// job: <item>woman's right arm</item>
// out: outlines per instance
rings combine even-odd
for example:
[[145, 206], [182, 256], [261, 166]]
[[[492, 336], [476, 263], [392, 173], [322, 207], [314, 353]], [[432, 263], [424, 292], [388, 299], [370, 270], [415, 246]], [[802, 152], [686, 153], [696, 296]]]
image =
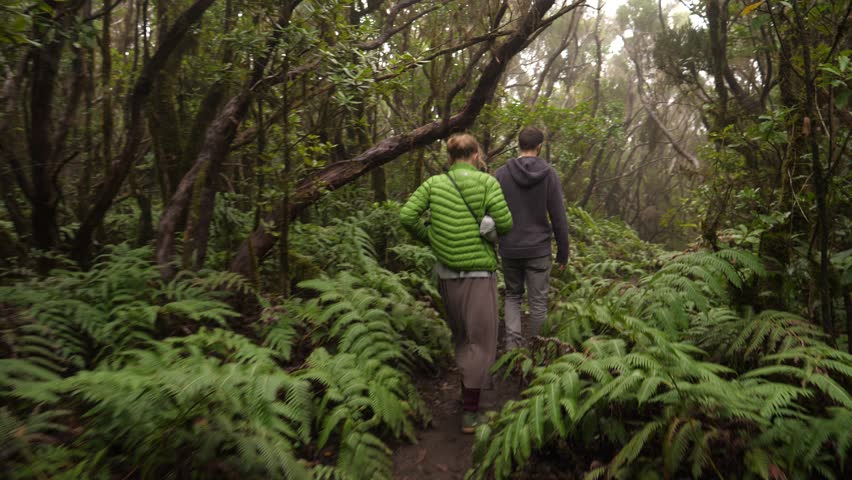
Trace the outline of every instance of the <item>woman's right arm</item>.
[[430, 184], [430, 180], [427, 180], [413, 193], [400, 212], [400, 220], [405, 229], [407, 230], [418, 239], [429, 244], [428, 229], [421, 219], [422, 214], [429, 208]]

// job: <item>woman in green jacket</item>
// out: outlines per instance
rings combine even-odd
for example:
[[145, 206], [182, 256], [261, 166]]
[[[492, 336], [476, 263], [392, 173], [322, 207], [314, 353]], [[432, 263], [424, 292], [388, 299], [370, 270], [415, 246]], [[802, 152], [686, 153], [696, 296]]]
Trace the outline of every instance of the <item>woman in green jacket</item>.
[[[494, 220], [498, 234], [506, 234], [512, 228], [512, 219], [500, 186], [496, 179], [476, 168], [482, 161], [481, 149], [475, 138], [468, 134], [457, 134], [448, 138], [449, 172], [429, 178], [415, 191], [402, 209], [400, 214], [402, 225], [417, 238], [430, 244], [437, 258], [436, 272], [439, 280], [439, 289], [445, 304], [447, 320], [453, 334], [457, 364], [462, 374], [462, 397], [464, 409], [461, 431], [472, 434], [479, 420], [479, 398], [481, 389], [490, 386], [489, 370], [496, 358], [498, 318], [496, 279], [497, 256], [494, 246], [480, 236], [480, 222], [484, 215], [490, 215]], [[420, 218], [427, 210], [432, 214], [428, 223]]]

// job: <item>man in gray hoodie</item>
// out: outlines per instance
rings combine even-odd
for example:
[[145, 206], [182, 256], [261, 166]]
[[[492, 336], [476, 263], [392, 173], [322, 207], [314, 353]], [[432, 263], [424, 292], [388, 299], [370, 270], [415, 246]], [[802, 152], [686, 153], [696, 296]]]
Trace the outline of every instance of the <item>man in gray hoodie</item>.
[[551, 260], [551, 241], [554, 235], [557, 246], [556, 262], [560, 270], [564, 269], [569, 253], [568, 225], [560, 180], [555, 170], [543, 159], [539, 157], [544, 138], [542, 131], [534, 127], [525, 127], [518, 136], [520, 156], [511, 160], [496, 172], [496, 177], [500, 184], [512, 215], [514, 226], [508, 234], [500, 239], [499, 251], [501, 255], [506, 288], [505, 301], [506, 350], [523, 346], [523, 337], [521, 331], [521, 305], [526, 284], [530, 314], [531, 335], [537, 335], [546, 318]]

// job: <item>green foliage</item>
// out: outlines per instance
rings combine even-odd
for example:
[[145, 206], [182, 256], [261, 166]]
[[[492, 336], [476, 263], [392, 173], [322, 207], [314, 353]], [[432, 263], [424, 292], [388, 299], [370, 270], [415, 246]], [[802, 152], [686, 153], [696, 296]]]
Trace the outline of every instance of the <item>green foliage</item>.
[[85, 431], [78, 441], [93, 454], [110, 448], [109, 461], [119, 466], [124, 462], [141, 466], [142, 477], [181, 468], [209, 472], [237, 470], [248, 476], [283, 476], [289, 478], [306, 478], [307, 467], [296, 459], [295, 448], [310, 441], [312, 405], [308, 384], [285, 373], [274, 361], [272, 352], [233, 332], [218, 329], [156, 342], [147, 350], [130, 350], [96, 370], [82, 372], [56, 384], [56, 390], [92, 406], [85, 414], [90, 420]]
[[392, 254], [400, 269], [397, 275], [408, 287], [425, 296], [434, 304], [439, 307], [443, 305], [442, 300], [433, 280], [433, 269], [437, 260], [430, 247], [419, 245], [401, 244], [388, 249]]
[[657, 258], [662, 252], [659, 246], [641, 241], [635, 231], [623, 222], [616, 219], [596, 219], [583, 209], [569, 206], [568, 213], [572, 229], [571, 235], [576, 261], [572, 261], [572, 266], [579, 263], [581, 268], [590, 263], [601, 263], [615, 260], [629, 262], [624, 264], [634, 268], [648, 268], [652, 262], [658, 262]]
[[224, 192], [217, 195], [213, 212], [208, 256], [206, 264], [209, 268], [218, 269], [225, 269], [242, 240], [248, 235], [253, 225], [252, 212], [240, 209], [240, 203], [246, 201], [245, 196]]
[[309, 368], [302, 377], [324, 386], [324, 393], [319, 399], [317, 422], [317, 446], [323, 449], [333, 432], [340, 436], [337, 472], [347, 478], [391, 478], [390, 449], [371, 430], [383, 427], [398, 438], [404, 434], [411, 441], [415, 441], [414, 428], [408, 417], [415, 415], [428, 415], [407, 375], [377, 359], [364, 359], [349, 353], [331, 355], [322, 348], [318, 348], [308, 359]]
[[[396, 215], [391, 203], [325, 228], [338, 234], [332, 243], [317, 237], [296, 237], [297, 255], [323, 255], [326, 248], [338, 257], [314, 278], [298, 285], [305, 298], [278, 299], [257, 294], [244, 278], [224, 271], [182, 272], [166, 283], [150, 260], [151, 250], [117, 246], [86, 272], [56, 270], [44, 280], [30, 279], [0, 289], [0, 302], [4, 315], [3, 358], [0, 362], [0, 428], [3, 435], [3, 460], [19, 478], [185, 477], [214, 478], [392, 478], [389, 438], [414, 442], [416, 427], [431, 421], [411, 377], [451, 359], [449, 332], [434, 309], [418, 298], [414, 284], [434, 289], [424, 270], [397, 274], [380, 267], [367, 229]], [[258, 321], [249, 328], [223, 300], [236, 297], [258, 299]]]
[[[547, 99], [542, 99], [532, 107], [525, 102], [517, 100], [508, 100], [499, 105], [486, 106], [482, 115], [482, 123], [488, 126], [490, 134], [498, 133], [511, 140], [515, 140], [518, 131], [525, 125], [535, 125], [548, 131], [550, 136], [549, 144], [551, 158], [555, 168], [570, 168], [579, 161], [582, 156], [587, 154], [587, 149], [611, 136], [620, 136], [617, 105], [607, 105], [607, 111], [597, 115], [592, 114], [590, 102], [582, 102], [570, 108], [562, 108], [548, 103]], [[507, 147], [507, 152], [503, 157], [507, 160], [518, 154], [516, 143], [512, 141]]]
[[[380, 224], [395, 217], [393, 203], [323, 226], [295, 226], [294, 246], [303, 258], [332, 258], [297, 286], [302, 298], [279, 299], [257, 294], [244, 278], [224, 272], [181, 273], [166, 283], [148, 259], [151, 251], [118, 246], [87, 272], [57, 270], [44, 280], [31, 279], [0, 289], [4, 333], [0, 369], [0, 459], [14, 471], [14, 479], [139, 477], [381, 479], [393, 476], [390, 441], [414, 441], [416, 429], [431, 418], [411, 378], [450, 360], [450, 335], [431, 302], [437, 294], [429, 277], [434, 258], [424, 247], [401, 243], [393, 231], [384, 231], [394, 273], [377, 260], [374, 243]], [[753, 248], [667, 253], [643, 242], [622, 222], [596, 219], [580, 209], [571, 209], [574, 232], [571, 266], [554, 280], [554, 306], [544, 331], [531, 348], [511, 351], [499, 359], [494, 371], [520, 372], [529, 383], [521, 399], [508, 402], [493, 420], [478, 430], [470, 478], [507, 478], [534, 461], [556, 455], [573, 466], [570, 474], [590, 478], [727, 477], [768, 478], [780, 471], [789, 478], [844, 478], [852, 428], [852, 356], [829, 346], [819, 328], [792, 313], [734, 307], [733, 294], [767, 274]], [[237, 313], [222, 300], [236, 295], [258, 299], [257, 320], [232, 331]]]
[[440, 320], [436, 312], [415, 301], [399, 278], [387, 271], [378, 270], [360, 277], [344, 271], [332, 279], [317, 279], [301, 283], [300, 287], [316, 291], [320, 296], [309, 302], [305, 308], [308, 312], [316, 312], [314, 334], [314, 344], [325, 344], [333, 340], [338, 351], [410, 365], [417, 359], [430, 363], [434, 360], [432, 354], [446, 351], [449, 345], [448, 331]]
[[361, 270], [375, 267], [377, 263], [374, 247], [371, 237], [361, 228], [354, 224], [343, 220], [335, 219], [332, 225], [325, 227], [313, 224], [295, 224], [291, 237], [291, 245], [294, 251], [306, 257], [306, 260], [322, 271], [328, 270], [334, 272], [355, 269]]
[[[281, 2], [215, 2], [181, 40], [140, 107], [148, 113], [139, 125], [127, 124], [132, 85], [188, 2], [159, 2], [147, 13], [130, 2], [10, 2], [0, 5], [0, 62], [3, 72], [3, 171], [9, 179], [0, 216], [0, 252], [5, 270], [0, 275], [0, 463], [16, 478], [249, 477], [381, 478], [390, 476], [387, 440], [411, 439], [414, 426], [429, 419], [410, 378], [449, 359], [449, 334], [436, 313], [441, 303], [430, 274], [435, 258], [427, 248], [406, 243], [394, 201], [374, 205], [364, 182], [328, 195], [305, 211], [314, 223], [294, 223], [289, 248], [290, 272], [298, 297], [283, 299], [261, 295], [241, 276], [223, 272], [242, 241], [266, 213], [318, 168], [355, 158], [372, 144], [456, 113], [476, 89], [479, 73], [520, 19], [528, 2], [414, 2], [397, 12], [381, 2], [304, 0], [297, 5], [285, 27], [272, 25]], [[709, 17], [715, 2], [683, 2], [675, 14], [654, 0], [629, 0], [612, 19], [581, 8], [554, 21], [509, 68], [479, 117], [475, 133], [490, 153], [509, 157], [519, 127], [533, 123], [548, 132], [544, 154], [560, 172], [569, 201], [590, 192], [589, 209], [628, 219], [647, 238], [684, 240], [674, 226], [700, 229], [709, 251], [668, 254], [645, 242], [621, 220], [601, 220], [572, 207], [572, 264], [554, 280], [551, 320], [532, 349], [509, 352], [497, 365], [507, 373], [518, 371], [531, 382], [528, 393], [479, 434], [477, 476], [505, 476], [537, 455], [561, 454], [588, 477], [843, 477], [850, 437], [849, 356], [832, 347], [846, 347], [850, 331], [829, 339], [809, 319], [817, 309], [819, 232], [829, 233], [829, 287], [837, 325], [844, 317], [838, 301], [852, 286], [848, 109], [852, 83], [846, 2], [813, 2], [800, 12], [795, 2], [730, 2], [718, 25]], [[151, 251], [119, 245], [84, 273], [58, 252], [27, 251], [26, 244], [57, 227], [60, 247], [72, 238], [105, 179], [105, 169], [128, 141], [122, 130], [147, 131], [143, 150], [98, 232], [98, 242], [146, 242], [145, 220], [154, 220], [198, 151], [192, 130], [200, 134], [271, 46], [276, 50], [235, 124], [228, 160], [210, 185], [219, 191], [213, 210], [207, 265], [215, 271], [183, 272], [166, 283], [150, 261]], [[435, 172], [440, 147], [385, 167], [392, 197], [404, 194], [414, 178]], [[28, 136], [39, 111], [54, 119], [43, 159]], [[26, 260], [47, 260], [60, 268], [39, 279]], [[277, 261], [261, 266], [268, 284], [278, 284]], [[825, 176], [824, 212], [817, 212], [818, 177]], [[699, 158], [696, 165], [682, 163], [674, 143]], [[634, 71], [648, 79], [638, 97]], [[57, 212], [40, 218], [39, 200]], [[704, 17], [707, 25], [689, 24], [690, 13]], [[656, 108], [665, 127], [649, 120]]]
[[450, 350], [449, 331], [436, 312], [412, 296], [409, 279], [424, 284], [429, 283], [416, 272], [400, 275], [381, 268], [376, 260], [371, 237], [364, 230], [374, 225], [372, 217], [387, 215], [383, 205], [376, 210], [324, 228], [333, 238], [300, 237], [298, 244], [303, 253], [315, 248], [337, 261], [327, 263], [331, 277], [325, 275], [301, 282], [299, 288], [317, 295], [309, 300], [290, 302], [277, 311], [266, 334], [266, 342], [289, 358], [290, 350], [282, 351], [283, 339], [295, 338], [297, 329], [304, 329], [309, 337], [312, 350], [298, 376], [317, 385], [315, 426], [317, 448], [328, 448], [333, 440], [337, 441], [336, 465], [318, 465], [315, 469], [316, 478], [392, 478], [390, 450], [381, 438], [385, 435], [414, 441], [415, 423], [428, 424], [430, 416], [410, 378], [420, 370], [446, 361]]
[[824, 87], [832, 87], [835, 93], [834, 98], [834, 103], [837, 109], [842, 109], [847, 108], [852, 90], [852, 62], [850, 62], [850, 55], [852, 55], [852, 51], [847, 50], [838, 54], [832, 63], [823, 64], [819, 66], [820, 76], [817, 82]]
[[[495, 370], [518, 371], [531, 380], [521, 399], [507, 403], [493, 422], [478, 431], [470, 478], [507, 478], [536, 458], [558, 457], [573, 468], [573, 475], [589, 478], [657, 478], [706, 477], [769, 478], [768, 471], [781, 472], [789, 478], [841, 477], [852, 437], [849, 433], [852, 398], [845, 387], [852, 379], [852, 356], [828, 346], [820, 329], [793, 314], [766, 310], [757, 314], [732, 310], [729, 292], [766, 273], [761, 262], [753, 253], [734, 249], [641, 257], [635, 262], [612, 261], [609, 266], [579, 258], [575, 279], [565, 283], [545, 329], [552, 337], [539, 340], [532, 349], [510, 351], [496, 363]], [[581, 238], [594, 231], [587, 218]], [[580, 244], [579, 251], [595, 248]]]
[[701, 80], [699, 72], [705, 72], [709, 70], [708, 62], [711, 57], [709, 44], [706, 31], [697, 29], [688, 24], [679, 27], [665, 30], [659, 33], [654, 44], [653, 53], [655, 65], [675, 82], [683, 84], [693, 84]]
[[149, 248], [131, 249], [125, 245], [119, 245], [101, 259], [87, 272], [56, 270], [46, 279], [30, 279], [9, 287], [0, 287], [0, 303], [22, 309], [21, 315], [27, 319], [16, 327], [10, 346], [13, 356], [40, 357], [43, 365], [49, 362], [75, 368], [93, 367], [116, 352], [141, 345], [157, 336], [157, 331], [189, 319], [196, 323], [225, 325], [228, 319], [237, 315], [222, 299], [221, 287], [245, 290], [245, 282], [229, 274], [212, 274], [206, 277], [184, 272], [169, 282], [162, 282], [158, 268], [147, 260], [151, 253]]

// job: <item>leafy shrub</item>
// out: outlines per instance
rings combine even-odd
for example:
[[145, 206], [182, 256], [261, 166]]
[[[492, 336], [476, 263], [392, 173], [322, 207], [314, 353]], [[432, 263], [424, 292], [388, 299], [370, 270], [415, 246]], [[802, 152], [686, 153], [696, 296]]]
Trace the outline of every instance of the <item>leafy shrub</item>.
[[[276, 299], [256, 294], [246, 279], [227, 272], [182, 272], [166, 283], [150, 260], [151, 250], [117, 246], [88, 272], [57, 270], [44, 280], [30, 279], [0, 289], [0, 302], [4, 315], [3, 358], [0, 362], [0, 431], [3, 435], [2, 461], [16, 478], [198, 477], [203, 478], [390, 478], [392, 473], [387, 437], [413, 441], [416, 427], [429, 422], [430, 416], [411, 378], [422, 370], [435, 368], [451, 358], [449, 332], [435, 310], [412, 294], [412, 285], [429, 285], [428, 278], [415, 271], [400, 276], [379, 266], [370, 237], [354, 222], [339, 222], [329, 228], [339, 235], [332, 244], [317, 236], [296, 236], [299, 255], [319, 255], [327, 248], [335, 260], [299, 286], [306, 298]], [[224, 300], [233, 293], [257, 296], [261, 309], [256, 323], [232, 322], [238, 315]], [[230, 330], [237, 323], [241, 333]]]
[[[757, 313], [732, 311], [729, 292], [765, 272], [759, 260], [751, 253], [731, 249], [713, 253], [701, 251], [678, 255], [634, 256], [629, 260], [589, 261], [581, 256], [574, 278], [562, 285], [545, 330], [552, 338], [541, 339], [533, 350], [514, 350], [501, 358], [495, 368], [520, 372], [531, 379], [521, 399], [507, 403], [493, 422], [478, 429], [471, 478], [508, 478], [536, 458], [560, 458], [562, 463], [573, 466], [575, 476], [589, 478], [676, 478], [683, 477], [788, 478], [837, 477], [844, 471], [849, 444], [852, 399], [845, 387], [852, 377], [852, 357], [827, 345], [819, 329], [794, 314], [770, 311]], [[596, 252], [580, 243], [577, 251]]]
[[307, 466], [297, 460], [295, 451], [310, 441], [313, 407], [308, 383], [285, 373], [274, 360], [273, 352], [257, 345], [245, 337], [223, 329], [203, 330], [195, 334], [154, 342], [148, 349], [127, 351], [94, 371], [86, 371], [54, 384], [57, 394], [64, 394], [88, 407], [86, 429], [76, 441], [94, 456], [102, 454], [109, 469], [118, 472], [123, 464], [135, 465], [143, 478], [194, 471], [211, 477], [238, 473], [251, 477], [306, 478]]
[[237, 315], [223, 300], [222, 286], [245, 288], [232, 274], [211, 274], [206, 277], [185, 272], [168, 282], [162, 280], [158, 269], [148, 259], [152, 253], [149, 248], [131, 249], [124, 244], [115, 247], [88, 271], [56, 270], [47, 278], [24, 281], [9, 287], [0, 287], [0, 303], [20, 309], [18, 325], [11, 325], [16, 331], [8, 346], [12, 357], [41, 357], [33, 360], [59, 368], [59, 363], [74, 368], [91, 368], [112, 355], [125, 349], [140, 346], [177, 324], [176, 318], [221, 326]]

